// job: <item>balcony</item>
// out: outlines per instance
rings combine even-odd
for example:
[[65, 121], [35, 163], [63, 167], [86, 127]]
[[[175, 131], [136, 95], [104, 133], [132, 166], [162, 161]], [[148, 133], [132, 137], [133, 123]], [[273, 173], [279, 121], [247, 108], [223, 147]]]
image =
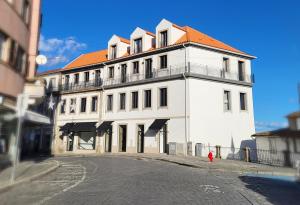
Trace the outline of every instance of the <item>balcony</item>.
[[254, 75], [241, 75], [237, 73], [227, 72], [219, 68], [214, 68], [206, 66], [198, 65], [189, 65], [185, 70], [185, 66], [171, 67], [164, 69], [153, 69], [154, 71], [150, 73], [149, 72], [145, 73], [123, 75], [118, 78], [108, 78], [104, 80], [100, 79], [86, 82], [80, 82], [76, 84], [63, 84], [58, 87], [59, 91], [65, 91], [69, 92], [76, 91], [91, 89], [103, 88], [128, 85], [133, 84], [146, 83], [158, 81], [171, 79], [182, 78], [184, 73], [186, 77], [190, 77], [189, 76], [201, 79], [205, 79], [218, 81], [236, 83], [250, 85], [254, 82]]

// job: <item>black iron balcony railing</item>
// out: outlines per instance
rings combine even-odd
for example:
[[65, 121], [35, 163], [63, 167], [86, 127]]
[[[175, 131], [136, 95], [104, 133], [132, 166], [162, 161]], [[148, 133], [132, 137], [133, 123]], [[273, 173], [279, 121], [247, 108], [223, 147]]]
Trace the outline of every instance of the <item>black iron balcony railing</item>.
[[101, 79], [84, 82], [73, 83], [65, 84], [60, 85], [57, 89], [60, 91], [75, 91], [87, 89], [97, 88], [103, 86], [103, 87], [110, 86], [119, 85], [127, 83], [142, 81], [148, 81], [154, 79], [164, 79], [177, 76], [185, 73], [187, 75], [193, 75], [197, 77], [203, 77], [224, 80], [228, 80], [238, 82], [250, 83], [254, 83], [254, 75], [248, 75], [230, 72], [226, 72], [222, 69], [212, 68], [207, 66], [195, 65], [190, 65], [185, 68], [185, 66], [173, 67], [162, 69], [153, 69], [154, 71], [152, 72], [133, 74], [122, 75], [118, 78], [108, 78], [103, 80]]

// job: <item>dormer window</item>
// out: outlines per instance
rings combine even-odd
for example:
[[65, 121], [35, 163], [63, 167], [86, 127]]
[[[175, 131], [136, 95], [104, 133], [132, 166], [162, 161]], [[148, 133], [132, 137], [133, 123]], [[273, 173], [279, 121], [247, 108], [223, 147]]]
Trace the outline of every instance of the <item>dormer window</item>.
[[134, 53], [138, 53], [142, 52], [142, 38], [138, 38], [140, 39], [135, 39], [134, 42]]
[[117, 58], [117, 46], [116, 45], [112, 45], [111, 48], [111, 57], [110, 55], [111, 59], [113, 59]]
[[163, 31], [161, 32], [160, 33], [160, 47], [166, 47], [168, 44], [168, 32], [167, 31]]

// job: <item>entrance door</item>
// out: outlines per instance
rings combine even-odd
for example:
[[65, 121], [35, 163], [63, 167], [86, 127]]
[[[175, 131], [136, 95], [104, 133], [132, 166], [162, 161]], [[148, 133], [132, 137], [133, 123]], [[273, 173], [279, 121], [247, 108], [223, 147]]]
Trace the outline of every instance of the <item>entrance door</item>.
[[146, 59], [145, 64], [145, 78], [147, 79], [148, 78], [152, 78], [153, 77], [152, 68], [152, 59]]
[[74, 136], [72, 135], [71, 135], [67, 137], [67, 151], [73, 151]]
[[127, 126], [125, 125], [120, 125], [119, 128], [119, 152], [126, 152], [126, 148], [127, 134]]
[[144, 125], [138, 125], [137, 140], [137, 152], [140, 153], [144, 153]]
[[111, 152], [112, 148], [112, 127], [111, 125], [105, 133], [105, 152]]
[[159, 137], [160, 149], [160, 153], [167, 153], [168, 151], [168, 146], [167, 141], [168, 143], [167, 134], [167, 124], [164, 124], [162, 128], [159, 133]]
[[125, 83], [126, 81], [127, 66], [126, 64], [122, 64], [121, 67], [121, 83]]

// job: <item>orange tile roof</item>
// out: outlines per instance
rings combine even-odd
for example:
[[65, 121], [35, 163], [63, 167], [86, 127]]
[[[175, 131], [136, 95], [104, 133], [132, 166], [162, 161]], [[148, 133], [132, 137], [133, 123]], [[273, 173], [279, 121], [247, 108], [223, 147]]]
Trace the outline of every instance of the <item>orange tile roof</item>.
[[181, 37], [176, 43], [177, 44], [179, 44], [187, 42], [192, 42], [201, 44], [216, 48], [238, 53], [245, 54], [245, 53], [230, 46], [207, 35], [190, 27], [186, 26], [185, 27], [181, 27], [186, 31], [186, 34]]
[[[215, 48], [216, 48], [242, 54], [247, 54], [228, 45], [209, 36], [188, 26], [181, 27], [175, 24], [173, 24], [173, 26], [185, 32], [186, 32], [174, 45], [182, 44], [184, 43], [191, 42], [200, 44]], [[106, 50], [102, 50], [94, 52], [83, 54], [68, 64], [62, 69], [60, 70], [66, 70], [95, 64], [102, 63], [108, 61], [107, 56], [107, 48]], [[130, 40], [118, 36], [122, 42], [127, 43], [125, 44], [130, 44]], [[131, 55], [133, 54], [126, 53], [120, 58], [126, 57]], [[152, 51], [157, 49], [156, 48], [150, 48], [147, 52], [148, 52]], [[147, 34], [155, 36], [153, 33], [147, 31], [146, 30]]]
[[91, 65], [107, 61], [107, 49], [103, 50], [102, 50], [94, 52], [83, 54], [81, 55], [70, 63], [66, 65], [63, 69], [63, 70], [67, 70], [73, 68], [74, 68]]
[[157, 36], [153, 33], [148, 31], [146, 31], [146, 34], [150, 35], [154, 37], [155, 37]]
[[119, 36], [117, 36], [120, 40], [122, 42], [128, 44], [130, 44], [130, 40], [124, 38]]
[[60, 72], [60, 70], [63, 68], [56, 68], [58, 69], [53, 69], [41, 72], [39, 72], [38, 71], [37, 76], [48, 75], [46, 74], [51, 74], [55, 73]]

